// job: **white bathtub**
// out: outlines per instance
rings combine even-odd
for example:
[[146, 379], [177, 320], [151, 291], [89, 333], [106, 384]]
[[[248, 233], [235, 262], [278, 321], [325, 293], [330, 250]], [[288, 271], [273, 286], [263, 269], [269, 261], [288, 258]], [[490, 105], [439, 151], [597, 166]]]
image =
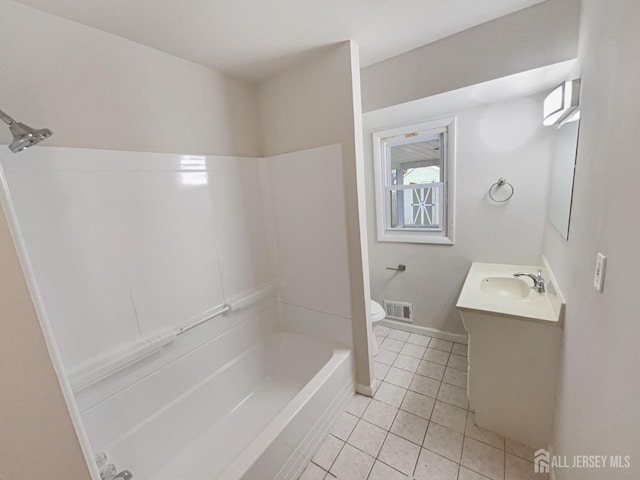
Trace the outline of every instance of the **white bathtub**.
[[131, 470], [137, 480], [242, 480], [296, 479], [313, 454], [328, 429], [354, 391], [352, 358], [350, 350], [294, 333], [282, 332], [271, 335], [233, 359], [120, 438], [105, 447], [110, 459], [118, 465]]

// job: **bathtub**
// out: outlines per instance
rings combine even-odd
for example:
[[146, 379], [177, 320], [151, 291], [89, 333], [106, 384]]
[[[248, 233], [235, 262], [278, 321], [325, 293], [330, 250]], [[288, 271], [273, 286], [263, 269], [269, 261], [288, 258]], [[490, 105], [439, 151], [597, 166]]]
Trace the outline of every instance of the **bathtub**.
[[139, 480], [270, 480], [295, 480], [302, 471], [319, 445], [330, 426], [354, 392], [353, 359], [349, 349], [290, 332], [278, 332], [270, 335], [229, 361], [104, 449], [115, 463], [130, 470]]

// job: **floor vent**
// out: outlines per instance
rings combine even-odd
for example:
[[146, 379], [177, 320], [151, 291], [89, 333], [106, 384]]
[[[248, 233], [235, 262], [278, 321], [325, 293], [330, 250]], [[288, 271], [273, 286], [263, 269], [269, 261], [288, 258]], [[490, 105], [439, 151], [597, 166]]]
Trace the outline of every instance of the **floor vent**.
[[409, 322], [413, 322], [412, 303], [384, 300], [384, 307], [387, 318]]

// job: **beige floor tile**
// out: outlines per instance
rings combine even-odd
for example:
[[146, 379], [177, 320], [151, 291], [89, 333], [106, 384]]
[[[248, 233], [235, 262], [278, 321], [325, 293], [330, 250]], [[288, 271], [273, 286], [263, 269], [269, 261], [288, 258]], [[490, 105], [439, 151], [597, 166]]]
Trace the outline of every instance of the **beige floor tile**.
[[435, 400], [432, 398], [410, 391], [408, 391], [400, 407], [402, 410], [407, 411], [428, 420], [430, 418], [433, 408]]
[[421, 360], [415, 373], [425, 376], [441, 381], [443, 378], [445, 370], [445, 366], [434, 363], [426, 360]]
[[378, 353], [374, 358], [375, 361], [388, 365], [392, 365], [398, 356], [398, 352], [393, 352], [389, 350], [385, 350], [381, 348]]
[[385, 378], [385, 382], [390, 383], [399, 387], [406, 389], [408, 388], [412, 381], [414, 374], [408, 371], [400, 369], [396, 367], [391, 367], [388, 372]]
[[429, 348], [431, 348], [448, 352], [451, 352], [453, 346], [453, 342], [451, 342], [435, 338], [432, 338], [432, 339], [429, 344]]
[[414, 474], [414, 480], [456, 480], [457, 478], [459, 466], [458, 464], [435, 453], [422, 448]]
[[374, 330], [377, 336], [382, 337], [387, 337], [391, 330], [390, 328], [383, 326], [375, 326]]
[[468, 349], [467, 345], [456, 343], [455, 342], [452, 351], [452, 353], [457, 354], [455, 355], [467, 356], [467, 349]]
[[410, 480], [407, 476], [379, 461], [376, 461], [368, 479], [369, 480]]
[[443, 382], [455, 385], [462, 388], [467, 388], [467, 372], [453, 368], [447, 367], [444, 374]]
[[399, 354], [394, 363], [393, 366], [415, 373], [419, 366], [421, 361], [420, 359], [414, 357], [410, 357], [402, 354]]
[[479, 427], [475, 425], [475, 417], [473, 413], [469, 413], [465, 433], [468, 436], [474, 439], [490, 445], [503, 451], [505, 447], [505, 440], [503, 436], [485, 429]]
[[437, 364], [446, 366], [450, 355], [449, 353], [431, 348], [427, 348], [424, 354], [423, 359]]
[[455, 386], [450, 384], [442, 383], [442, 384], [438, 393], [437, 399], [446, 403], [454, 405], [461, 408], [468, 409], [468, 402], [466, 389]]
[[346, 441], [349, 436], [353, 430], [358, 421], [358, 417], [355, 416], [347, 412], [343, 412], [335, 421], [330, 433], [341, 440]]
[[381, 428], [360, 419], [347, 441], [347, 443], [357, 448], [374, 457], [377, 456], [387, 435], [387, 430]]
[[467, 419], [467, 410], [436, 400], [433, 412], [431, 417], [431, 421], [451, 429], [462, 434], [464, 433]]
[[379, 460], [401, 472], [408, 475], [412, 474], [420, 451], [420, 447], [413, 443], [390, 432], [385, 441], [378, 457]]
[[366, 480], [375, 460], [372, 456], [366, 454], [348, 444], [346, 444], [338, 456], [330, 470], [330, 472], [340, 480]]
[[383, 381], [385, 377], [389, 370], [390, 366], [376, 361], [374, 361], [374, 377], [379, 380]]
[[458, 369], [466, 372], [468, 367], [467, 362], [467, 358], [459, 355], [451, 354], [447, 365], [450, 367]]
[[397, 413], [398, 409], [383, 402], [373, 399], [370, 403], [362, 417], [362, 419], [380, 427], [386, 430], [389, 430]]
[[422, 346], [409, 343], [405, 343], [400, 353], [408, 356], [415, 357], [421, 359], [424, 354], [427, 348]]
[[401, 404], [407, 390], [403, 388], [391, 384], [386, 382], [382, 382], [382, 383], [376, 392], [373, 398], [380, 401], [387, 403], [395, 407], [400, 407]]
[[349, 402], [344, 410], [360, 418], [364, 412], [369, 404], [372, 398], [359, 394], [355, 394]]
[[400, 351], [404, 345], [403, 341], [396, 340], [392, 338], [388, 337], [381, 343], [380, 347], [383, 349], [395, 352], [400, 352]]
[[324, 442], [314, 456], [312, 461], [321, 467], [328, 471], [340, 452], [345, 443], [332, 435], [328, 435]]
[[463, 466], [461, 466], [460, 469], [459, 473], [458, 480], [488, 480], [488, 477], [486, 477], [470, 470]]
[[441, 382], [437, 380], [423, 376], [419, 375], [415, 375], [409, 387], [409, 389], [418, 393], [435, 398], [437, 395], [440, 388]]
[[463, 442], [463, 434], [442, 426], [435, 423], [430, 423], [423, 445], [423, 447], [458, 463], [460, 462]]
[[417, 334], [411, 334], [407, 340], [408, 343], [410, 343], [422, 346], [427, 347], [431, 338], [431, 337], [423, 335]]
[[404, 342], [406, 342], [410, 335], [408, 332], [406, 332], [398, 330], [391, 329], [390, 334], [389, 332], [388, 338], [390, 338]]
[[325, 477], [327, 472], [318, 466], [311, 462], [307, 467], [303, 473], [299, 478], [299, 480], [323, 480]]
[[462, 457], [462, 465], [472, 470], [488, 477], [493, 480], [502, 480], [504, 476], [505, 452], [495, 448], [466, 436], [464, 442]]
[[403, 410], [400, 410], [397, 414], [390, 431], [397, 435], [417, 444], [421, 445], [428, 427], [428, 420]]

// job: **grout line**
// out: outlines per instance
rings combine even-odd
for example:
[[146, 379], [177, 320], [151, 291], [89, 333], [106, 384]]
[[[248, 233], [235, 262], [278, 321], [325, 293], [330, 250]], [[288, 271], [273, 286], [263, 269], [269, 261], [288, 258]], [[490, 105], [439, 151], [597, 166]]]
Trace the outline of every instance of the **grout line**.
[[[347, 437], [346, 442], [330, 433], [327, 434], [332, 436], [343, 443], [343, 444], [333, 461], [327, 470], [312, 461], [309, 463], [313, 463], [327, 474], [332, 475], [331, 470], [335, 463], [347, 444], [351, 447], [368, 456], [374, 458], [374, 461], [365, 478], [369, 478], [372, 472], [376, 462], [382, 463], [393, 470], [405, 475], [403, 472], [379, 459], [380, 454], [390, 434], [393, 434], [412, 444], [417, 446], [419, 449], [417, 458], [413, 468], [412, 474], [414, 474], [418, 464], [422, 449], [425, 449], [437, 455], [450, 461], [452, 460], [438, 453], [428, 449], [423, 446], [431, 423], [435, 423], [436, 425], [440, 425], [438, 422], [433, 422], [431, 419], [435, 406], [438, 401], [457, 408], [460, 408], [466, 411], [466, 420], [469, 418], [470, 412], [468, 408], [468, 402], [467, 404], [467, 408], [463, 408], [453, 404], [440, 400], [437, 398], [440, 392], [443, 383], [457, 387], [464, 388], [444, 381], [444, 374], [447, 368], [455, 368], [449, 366], [450, 359], [453, 354], [453, 348], [448, 352], [447, 364], [443, 366], [445, 369], [442, 379], [436, 379], [420, 374], [416, 371], [411, 371], [396, 365], [394, 365], [398, 357], [401, 353], [400, 352], [407, 344], [426, 348], [425, 349], [425, 353], [420, 358], [409, 355], [403, 354], [402, 355], [419, 360], [421, 362], [423, 361], [430, 362], [424, 359], [424, 355], [426, 355], [426, 350], [431, 342], [432, 337], [428, 337], [429, 339], [425, 345], [414, 344], [408, 341], [409, 337], [405, 340], [390, 339], [402, 343], [402, 345], [399, 352], [395, 352], [379, 347], [382, 349], [390, 352], [396, 355], [393, 361], [392, 366], [381, 362], [377, 362], [388, 367], [387, 371], [382, 379], [378, 379], [381, 385], [392, 367], [407, 372], [411, 374], [411, 380], [408, 387], [402, 387], [389, 382], [385, 382], [395, 387], [403, 389], [405, 391], [399, 407], [397, 407], [378, 398], [375, 398], [375, 400], [390, 406], [396, 409], [394, 417], [388, 429], [376, 425], [364, 419], [363, 416], [371, 404], [373, 397], [371, 399], [363, 410], [361, 415], [356, 415], [351, 412], [343, 411], [358, 419], [354, 427]], [[402, 411], [414, 415], [416, 415], [401, 408], [401, 407], [409, 391], [416, 394], [424, 396], [433, 400], [434, 401], [434, 405], [427, 419], [423, 417], [417, 416], [427, 421], [427, 428], [423, 436], [421, 445], [394, 433], [390, 430], [395, 422], [400, 411]], [[379, 450], [375, 457], [348, 442], [360, 420], [364, 422], [379, 428], [383, 428], [385, 431], [385, 437]], [[412, 383], [416, 376], [417, 375], [439, 382], [438, 390], [436, 394], [435, 398], [410, 389]], [[463, 444], [460, 455], [460, 461], [456, 462], [458, 466], [458, 477], [461, 467], [462, 453], [464, 449], [464, 444], [467, 438], [466, 431], [466, 422], [465, 420], [465, 431], [463, 434]], [[381, 340], [381, 344], [388, 338], [393, 329], [389, 329], [389, 333]], [[506, 471], [506, 451], [503, 450], [505, 462], [505, 473]], [[445, 425], [441, 425], [442, 427], [452, 430]], [[479, 440], [473, 439], [487, 445]], [[410, 479], [413, 475], [409, 475]], [[451, 342], [454, 344], [458, 342]], [[436, 350], [441, 351], [443, 350], [433, 349]], [[465, 370], [455, 369], [461, 371]]]

